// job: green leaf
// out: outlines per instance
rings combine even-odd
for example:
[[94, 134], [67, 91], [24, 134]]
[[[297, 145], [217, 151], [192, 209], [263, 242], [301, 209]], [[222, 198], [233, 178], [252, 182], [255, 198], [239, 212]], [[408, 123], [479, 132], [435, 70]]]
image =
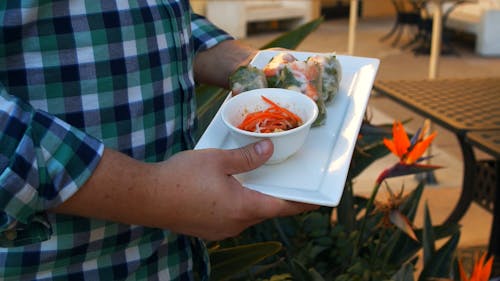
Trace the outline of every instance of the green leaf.
[[[393, 234], [389, 240], [388, 247], [391, 251], [389, 254], [388, 264], [403, 264], [414, 257], [422, 248], [421, 244], [414, 240], [409, 237], [405, 234], [400, 231]], [[390, 241], [394, 241], [392, 245]]]
[[[403, 264], [416, 255], [419, 250], [422, 249], [422, 244], [415, 241], [400, 232], [396, 232], [391, 238], [390, 241], [398, 241], [393, 248], [394, 249], [389, 259], [389, 263], [394, 264]], [[436, 240], [445, 238], [450, 237], [460, 230], [460, 226], [457, 224], [445, 224], [443, 225], [433, 226], [433, 231], [435, 235]], [[423, 241], [423, 229], [414, 229], [415, 233], [419, 241]]]
[[[460, 225], [456, 223], [447, 223], [449, 224], [445, 224], [434, 226], [433, 225], [433, 230], [435, 237], [436, 240], [451, 236], [455, 233], [459, 231], [460, 231]], [[419, 240], [421, 241], [423, 236], [423, 229], [416, 229], [415, 232]]]
[[430, 278], [445, 278], [449, 277], [453, 260], [460, 237], [460, 232], [456, 231], [452, 236], [439, 250], [435, 251], [435, 239], [434, 228], [431, 221], [429, 209], [426, 203], [425, 208], [425, 217], [423, 233], [423, 241], [424, 267], [418, 281], [428, 280]]
[[401, 206], [400, 208], [402, 213], [405, 214], [408, 219], [412, 222], [414, 221], [419, 205], [424, 188], [425, 187], [423, 183], [419, 183], [415, 189], [409, 194], [406, 200]]
[[352, 179], [356, 177], [375, 161], [389, 154], [390, 152], [383, 143], [383, 138], [390, 138], [392, 133], [390, 125], [374, 125], [365, 120], [364, 120], [361, 126], [358, 139], [355, 148], [351, 162], [351, 166], [349, 170], [349, 175]]
[[354, 197], [354, 202], [356, 213], [357, 216], [362, 210], [366, 208], [368, 202], [368, 198], [362, 196], [356, 195]]
[[309, 273], [313, 281], [325, 281], [325, 280], [321, 274], [313, 268], [310, 268], [309, 271]]
[[322, 17], [311, 21], [292, 30], [287, 32], [261, 47], [260, 49], [278, 48], [293, 49], [297, 48], [300, 43], [312, 32], [317, 29], [324, 20]]
[[194, 137], [197, 142], [210, 123], [220, 107], [226, 98], [229, 92], [227, 89], [206, 85], [200, 85], [195, 89], [197, 106], [198, 126]]
[[424, 264], [427, 264], [434, 255], [435, 253], [435, 237], [429, 210], [427, 203], [425, 205], [424, 221], [423, 238], [423, 242], [422, 240], [423, 246]]
[[292, 261], [292, 269], [294, 280], [313, 281], [314, 281], [313, 277], [311, 276], [309, 272], [304, 265], [295, 259], [293, 260]]
[[293, 260], [292, 261], [292, 268], [294, 280], [309, 281], [325, 281], [325, 280], [321, 274], [313, 268], [306, 269], [306, 267], [300, 262], [295, 259]]
[[[390, 240], [390, 241], [394, 241], [394, 245], [392, 248], [392, 252], [390, 253], [389, 262], [395, 264], [401, 264], [405, 262], [409, 259], [413, 257], [421, 248], [421, 243], [417, 242], [410, 238], [406, 235], [401, 235], [401, 232], [396, 232]], [[421, 182], [408, 196], [405, 201], [400, 207], [400, 211], [405, 214], [409, 221], [413, 222], [416, 214], [423, 191], [424, 186]], [[421, 236], [419, 236], [417, 231], [415, 231], [417, 237], [420, 242], [421, 240]]]
[[453, 260], [460, 237], [460, 232], [456, 232], [430, 259], [427, 263], [424, 264], [424, 267], [419, 277], [419, 281], [423, 281], [428, 280], [431, 278], [449, 278], [452, 267]]
[[211, 267], [211, 280], [226, 280], [233, 276], [246, 270], [265, 259], [279, 252], [282, 248], [281, 243], [272, 241], [270, 242], [264, 242], [227, 248], [217, 249], [209, 251]]
[[345, 185], [341, 199], [337, 208], [337, 217], [338, 223], [345, 227], [346, 231], [350, 232], [355, 229], [356, 214], [356, 210], [354, 208], [354, 198], [352, 186], [352, 182], [347, 181]]
[[330, 224], [330, 219], [329, 214], [323, 214], [319, 212], [310, 212], [303, 217], [302, 228], [305, 233], [312, 237], [324, 237], [328, 232]]
[[392, 278], [391, 280], [396, 281], [413, 281], [414, 279], [414, 269], [415, 271], [413, 264], [409, 263], [407, 263], [401, 267]]
[[351, 164], [349, 171], [349, 177], [354, 178], [358, 176], [367, 168], [373, 163], [389, 154], [389, 151], [382, 142], [375, 142], [377, 143], [372, 143], [361, 146], [357, 144], [353, 153]]

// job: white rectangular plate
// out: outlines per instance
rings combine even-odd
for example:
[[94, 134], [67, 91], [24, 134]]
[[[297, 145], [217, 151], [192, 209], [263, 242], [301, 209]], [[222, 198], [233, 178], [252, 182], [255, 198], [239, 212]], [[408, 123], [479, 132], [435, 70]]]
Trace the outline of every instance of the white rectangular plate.
[[[289, 200], [327, 206], [337, 206], [340, 201], [358, 134], [379, 64], [379, 59], [337, 55], [342, 68], [342, 78], [339, 92], [333, 101], [327, 105], [327, 118], [324, 125], [312, 129], [304, 145], [294, 156], [279, 164], [271, 165], [264, 165], [250, 172], [234, 175], [246, 187], [276, 197]], [[219, 111], [214, 118], [194, 149], [215, 148], [229, 149], [238, 147], [222, 122]], [[264, 67], [272, 57], [281, 51], [261, 51], [250, 64], [260, 68]], [[304, 60], [315, 53], [301, 52], [291, 52], [298, 60]]]

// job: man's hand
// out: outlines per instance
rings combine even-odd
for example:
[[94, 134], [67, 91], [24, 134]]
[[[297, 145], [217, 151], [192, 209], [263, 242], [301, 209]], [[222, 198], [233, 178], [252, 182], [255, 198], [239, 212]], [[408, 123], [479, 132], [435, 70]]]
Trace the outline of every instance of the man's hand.
[[218, 86], [229, 89], [229, 77], [239, 66], [246, 65], [250, 62], [253, 57], [257, 54], [258, 50], [237, 40], [226, 40], [209, 49], [198, 53], [195, 58], [194, 63], [194, 77], [197, 82]]
[[106, 151], [105, 157], [96, 172], [85, 186], [66, 202], [55, 210], [59, 212], [111, 220], [118, 222], [170, 229], [175, 232], [191, 235], [210, 240], [218, 240], [237, 235], [247, 227], [269, 218], [292, 215], [317, 208], [317, 206], [277, 199], [243, 187], [232, 175], [252, 170], [262, 165], [273, 153], [272, 143], [267, 140], [234, 150], [208, 149], [178, 153], [165, 162], [154, 164], [147, 164], [136, 161], [116, 152]]
[[[209, 239], [221, 239], [236, 235], [246, 228], [268, 218], [291, 215], [316, 208], [311, 205], [291, 202], [274, 198], [243, 187], [232, 175], [252, 170], [262, 165], [272, 154], [272, 143], [267, 140], [238, 149], [224, 151], [215, 149], [199, 151], [191, 151], [179, 154], [167, 161], [165, 170], [171, 171], [176, 170], [186, 182], [180, 188], [177, 198], [193, 202], [188, 205], [182, 205], [176, 208], [177, 217], [181, 218], [178, 222], [178, 231]], [[194, 198], [187, 198], [194, 195]], [[174, 164], [175, 168], [170, 167]], [[190, 223], [184, 223], [190, 220]]]

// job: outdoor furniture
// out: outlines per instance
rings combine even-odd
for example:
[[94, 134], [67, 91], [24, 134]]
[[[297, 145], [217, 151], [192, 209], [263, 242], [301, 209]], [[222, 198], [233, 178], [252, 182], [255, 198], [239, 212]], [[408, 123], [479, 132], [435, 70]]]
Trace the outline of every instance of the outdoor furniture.
[[277, 20], [290, 20], [291, 27], [300, 25], [313, 19], [317, 13], [316, 9], [319, 9], [315, 1], [301, 1], [279, 0], [243, 0], [239, 1], [229, 0], [206, 0], [206, 16], [210, 21], [230, 34], [237, 38], [243, 38], [247, 36], [247, 24], [251, 22], [257, 22]]
[[[489, 247], [490, 253], [500, 257], [500, 248], [498, 240], [500, 236], [500, 202], [500, 191], [498, 178], [499, 172], [498, 162], [500, 151], [499, 141], [500, 137], [500, 77], [483, 78], [443, 79], [409, 80], [375, 81], [374, 88], [377, 92], [390, 98], [402, 105], [429, 119], [454, 133], [459, 141], [463, 157], [464, 167], [461, 195], [454, 209], [448, 217], [445, 222], [458, 222], [466, 212], [472, 202], [476, 202], [487, 210], [493, 213], [493, 224]], [[474, 148], [482, 149], [496, 159], [492, 161], [477, 161], [474, 152]]]
[[[410, 0], [391, 0], [391, 4], [392, 3], [396, 12], [396, 16], [394, 24], [391, 30], [379, 40], [384, 41], [394, 36], [395, 36], [392, 42], [392, 46], [396, 46], [398, 43], [406, 27], [410, 28], [414, 28], [415, 32], [421, 26], [422, 18], [420, 4], [414, 1]], [[415, 38], [409, 43], [414, 43], [417, 39], [418, 33], [413, 37]]]
[[[500, 243], [499, 239], [500, 231], [500, 171], [500, 130], [470, 131], [466, 135], [467, 142], [472, 146], [476, 147], [495, 158], [476, 161], [472, 159], [469, 160], [477, 163], [476, 170], [476, 178], [474, 198], [475, 202], [487, 210], [494, 213], [489, 245], [489, 252], [494, 253], [496, 257], [500, 257]], [[500, 261], [497, 260], [497, 264], [500, 264]]]
[[432, 79], [436, 78], [438, 69], [439, 59], [442, 49], [442, 40], [443, 18], [443, 5], [453, 3], [464, 1], [462, 0], [426, 0], [426, 6], [429, 5], [433, 8], [429, 12], [432, 16], [432, 26], [431, 33], [430, 52], [429, 74], [428, 78]]
[[500, 0], [479, 0], [475, 3], [468, 3], [471, 1], [467, 1], [450, 10], [448, 20], [444, 23], [447, 28], [475, 35], [475, 53], [485, 56], [500, 56], [500, 34], [499, 30], [500, 22]]
[[442, 10], [440, 18], [441, 37], [440, 50], [437, 50], [442, 54], [448, 54], [459, 55], [455, 48], [454, 48], [450, 39], [450, 30], [444, 28], [447, 24], [450, 14], [456, 7], [465, 2], [471, 0], [448, 0], [444, 1], [440, 0], [422, 0], [420, 3], [420, 9], [421, 19], [418, 26], [418, 31], [414, 39], [405, 47], [409, 47], [413, 46], [413, 52], [416, 54], [430, 54], [432, 43], [432, 35], [435, 30], [434, 21], [437, 20], [434, 16], [435, 11], [439, 9]]

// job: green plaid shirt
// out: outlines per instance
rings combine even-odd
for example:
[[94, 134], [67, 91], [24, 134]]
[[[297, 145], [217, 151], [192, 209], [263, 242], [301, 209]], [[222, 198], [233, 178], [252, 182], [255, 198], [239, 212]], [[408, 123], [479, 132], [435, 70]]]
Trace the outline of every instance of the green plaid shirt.
[[174, 153], [193, 147], [192, 131], [196, 123], [192, 61], [195, 53], [232, 38], [199, 16], [192, 14], [187, 0], [100, 0], [49, 0], [45, 1], [5, 0], [0, 3], [0, 280], [194, 280], [196, 276], [206, 279], [208, 274], [207, 252], [201, 241], [164, 230], [119, 224], [107, 221], [52, 214], [44, 211], [68, 199], [89, 177], [99, 162], [104, 146], [118, 150], [134, 158], [149, 162], [163, 161]]

